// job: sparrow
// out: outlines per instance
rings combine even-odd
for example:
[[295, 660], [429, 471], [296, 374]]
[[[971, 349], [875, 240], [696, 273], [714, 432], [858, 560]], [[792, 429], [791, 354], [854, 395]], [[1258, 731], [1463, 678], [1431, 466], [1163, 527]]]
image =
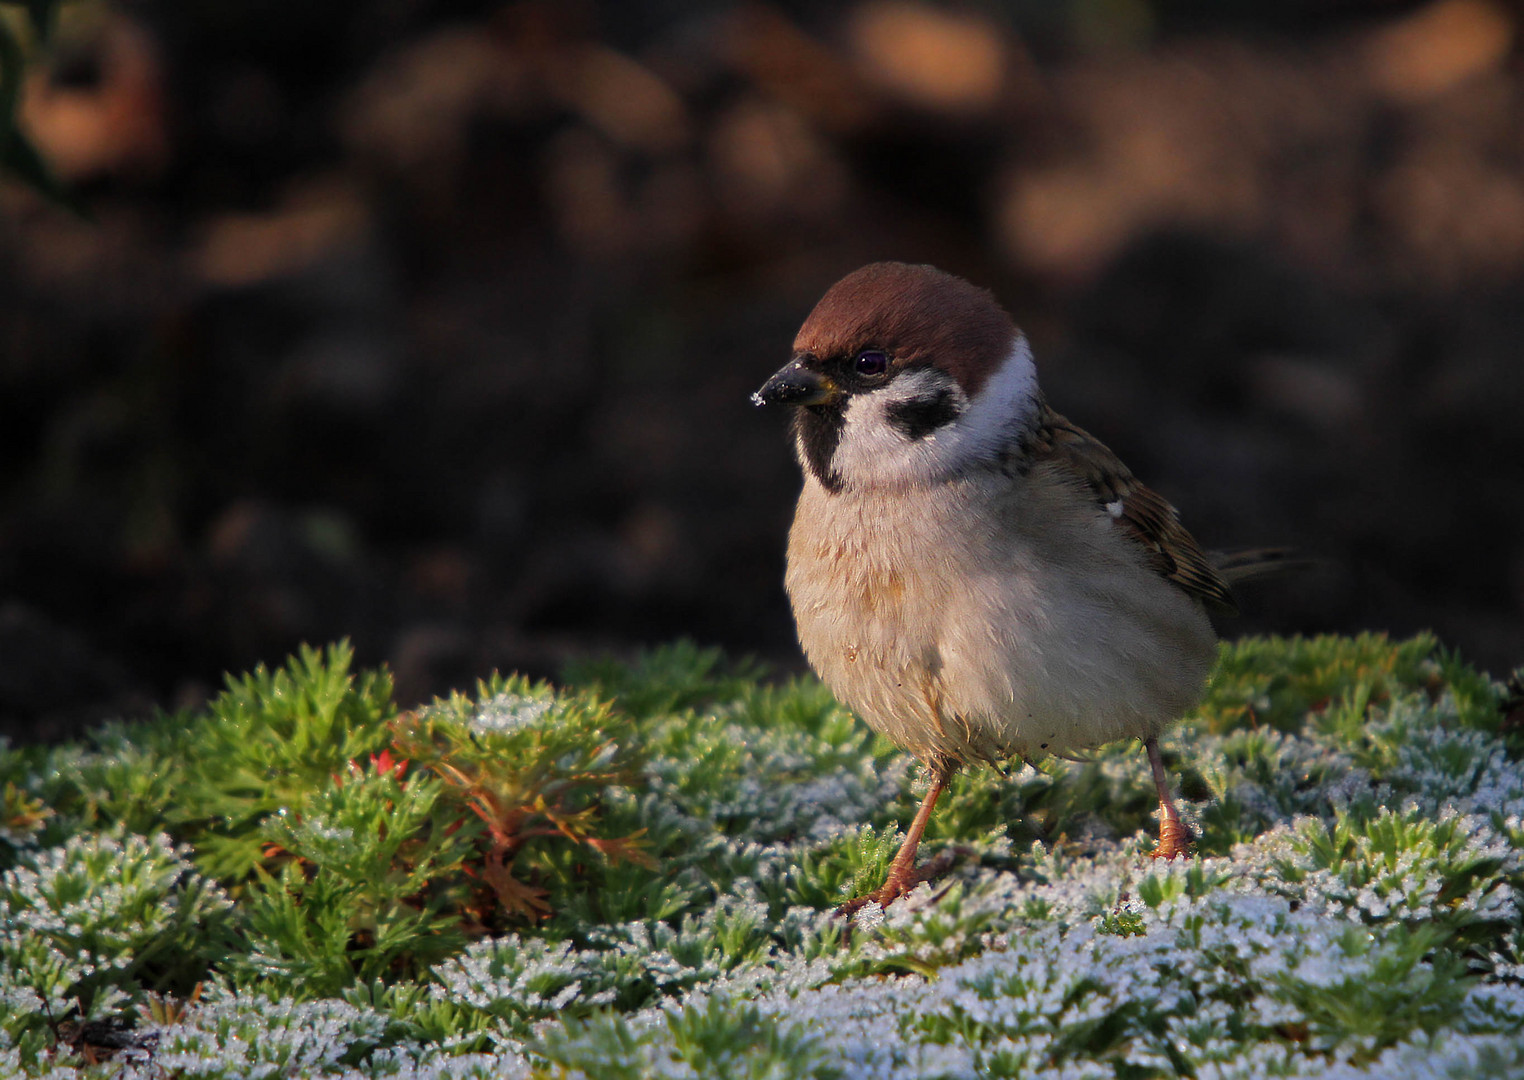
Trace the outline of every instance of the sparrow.
[[753, 395], [754, 403], [792, 408], [792, 439], [805, 478], [788, 538], [785, 583], [804, 656], [839, 700], [926, 765], [932, 782], [880, 888], [843, 906], [845, 915], [870, 902], [886, 906], [938, 871], [915, 866], [916, 851], [939, 796], [961, 765], [1074, 754], [1124, 737], [1142, 739], [1160, 801], [1159, 858], [1185, 855], [1191, 837], [1174, 801], [1157, 741], [1163, 729], [1201, 701], [1218, 643], [1208, 612], [1237, 612], [1228, 584], [1180, 521], [1173, 505], [1139, 481], [1105, 444], [1054, 411], [1043, 398], [1027, 339], [989, 291], [929, 266], [882, 261], [862, 267], [831, 286], [798, 330], [790, 360]]

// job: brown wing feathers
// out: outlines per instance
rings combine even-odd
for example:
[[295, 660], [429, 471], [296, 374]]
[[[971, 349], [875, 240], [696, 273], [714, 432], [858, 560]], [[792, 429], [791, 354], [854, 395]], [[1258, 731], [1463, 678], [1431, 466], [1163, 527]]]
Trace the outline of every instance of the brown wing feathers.
[[1217, 612], [1237, 614], [1237, 606], [1227, 585], [1190, 533], [1180, 523], [1174, 506], [1138, 480], [1108, 447], [1042, 403], [1028, 451], [1035, 463], [1046, 459], [1060, 463], [1082, 479], [1095, 494], [1099, 508], [1113, 518], [1117, 525], [1141, 545], [1157, 572]]

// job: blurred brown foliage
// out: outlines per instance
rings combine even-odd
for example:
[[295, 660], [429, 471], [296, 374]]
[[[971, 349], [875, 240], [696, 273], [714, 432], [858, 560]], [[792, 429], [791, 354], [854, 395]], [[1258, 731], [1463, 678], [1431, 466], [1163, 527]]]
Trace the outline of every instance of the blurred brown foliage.
[[1260, 5], [1130, 0], [1110, 4], [730, 3], [120, 3], [80, 0], [29, 80], [21, 112], [27, 131], [93, 209], [88, 223], [11, 183], [0, 199], [0, 728], [40, 737], [149, 702], [194, 702], [219, 675], [312, 641], [352, 636], [364, 661], [392, 664], [403, 700], [422, 699], [498, 667], [550, 674], [567, 655], [689, 636], [797, 665], [780, 585], [782, 541], [797, 480], [778, 417], [752, 413], [746, 394], [776, 367], [813, 299], [837, 276], [876, 257], [933, 262], [994, 288], [1033, 336], [1051, 401], [1116, 447], [1210, 547], [1290, 542], [1329, 559], [1329, 570], [1246, 595], [1239, 631], [1430, 628], [1499, 671], [1524, 659], [1524, 75], [1515, 10], [1487, 0]]

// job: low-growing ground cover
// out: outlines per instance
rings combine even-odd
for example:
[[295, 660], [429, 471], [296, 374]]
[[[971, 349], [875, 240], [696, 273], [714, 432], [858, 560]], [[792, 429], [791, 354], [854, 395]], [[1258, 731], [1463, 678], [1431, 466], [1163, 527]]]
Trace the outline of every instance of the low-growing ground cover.
[[1371, 636], [1226, 644], [1207, 700], [1165, 743], [1199, 835], [1196, 858], [1168, 865], [1151, 862], [1152, 787], [1137, 744], [1110, 745], [1091, 759], [959, 776], [931, 824], [928, 852], [956, 850], [954, 871], [901, 903], [843, 926], [832, 907], [882, 877], [916, 797], [913, 762], [853, 719], [812, 679], [770, 685], [752, 668], [682, 644], [628, 664], [581, 664], [555, 688], [497, 676], [467, 694], [399, 715], [384, 672], [353, 673], [342, 645], [234, 680], [206, 712], [100, 731], [91, 742], [0, 753], [0, 1075], [36, 1077], [452, 1077], [1471, 1076], [1524, 1072], [1523, 743], [1507, 692], [1425, 637], [1399, 643]]

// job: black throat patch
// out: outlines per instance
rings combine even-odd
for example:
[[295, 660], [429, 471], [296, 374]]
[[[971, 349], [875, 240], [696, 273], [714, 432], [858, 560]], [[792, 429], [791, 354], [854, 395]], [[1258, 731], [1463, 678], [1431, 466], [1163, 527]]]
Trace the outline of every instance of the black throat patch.
[[920, 440], [954, 420], [961, 414], [962, 408], [952, 390], [941, 387], [929, 396], [896, 403], [886, 409], [887, 421], [912, 441]]
[[837, 493], [843, 488], [843, 479], [831, 465], [845, 422], [844, 410], [838, 406], [805, 406], [794, 409], [794, 431], [803, 455], [806, 467], [830, 493]]

